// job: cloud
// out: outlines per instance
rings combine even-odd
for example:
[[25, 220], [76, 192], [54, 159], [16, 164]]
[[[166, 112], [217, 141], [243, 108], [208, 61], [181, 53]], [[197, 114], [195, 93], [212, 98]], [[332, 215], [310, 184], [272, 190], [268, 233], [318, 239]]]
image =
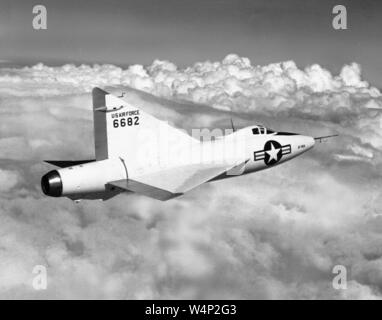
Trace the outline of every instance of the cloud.
[[9, 191], [16, 186], [20, 178], [17, 172], [13, 171], [1, 170], [0, 168], [0, 192], [5, 192]]
[[[381, 298], [382, 278], [379, 270], [382, 262], [381, 211], [382, 206], [381, 183], [381, 113], [368, 109], [382, 107], [381, 92], [362, 79], [361, 67], [355, 63], [344, 66], [337, 76], [317, 64], [301, 69], [292, 61], [254, 67], [249, 60], [232, 54], [219, 62], [200, 62], [185, 68], [179, 68], [171, 62], [155, 60], [150, 66], [133, 65], [125, 69], [110, 65], [48, 67], [42, 64], [23, 68], [0, 68], [0, 238], [3, 248], [0, 254], [0, 297], [5, 298], [223, 298], [314, 298], [345, 299]], [[276, 129], [315, 135], [339, 133], [339, 137], [282, 166], [254, 174], [204, 185], [183, 197], [164, 203], [134, 195], [121, 195], [107, 202], [84, 202], [76, 204], [67, 199], [50, 199], [43, 196], [39, 188], [40, 176], [50, 168], [42, 163], [43, 159], [77, 159], [93, 157], [91, 98], [89, 93], [93, 86], [107, 86], [112, 85], [131, 86], [160, 97], [150, 108], [153, 113], [161, 114], [181, 127], [230, 127], [229, 119], [232, 115], [237, 126], [250, 125], [259, 121]], [[32, 290], [33, 268], [37, 264], [46, 265], [48, 273], [48, 289], [41, 291]], [[339, 264], [346, 266], [348, 271], [348, 289], [343, 291], [332, 288], [333, 267]], [[182, 103], [165, 105], [164, 99], [171, 99]]]

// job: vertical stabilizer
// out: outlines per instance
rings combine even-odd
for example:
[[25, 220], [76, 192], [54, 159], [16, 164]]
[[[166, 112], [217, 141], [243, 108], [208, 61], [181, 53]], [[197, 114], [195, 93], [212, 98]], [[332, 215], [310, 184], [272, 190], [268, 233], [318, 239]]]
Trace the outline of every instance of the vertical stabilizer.
[[96, 160], [101, 160], [113, 158], [123, 158], [127, 164], [134, 167], [142, 166], [147, 167], [152, 165], [156, 166], [160, 163], [164, 163], [178, 158], [193, 146], [199, 147], [199, 141], [193, 138], [181, 130], [173, 127], [166, 122], [158, 119], [142, 110], [139, 105], [129, 103], [123, 99], [123, 94], [117, 96], [99, 88], [93, 88], [94, 131]]

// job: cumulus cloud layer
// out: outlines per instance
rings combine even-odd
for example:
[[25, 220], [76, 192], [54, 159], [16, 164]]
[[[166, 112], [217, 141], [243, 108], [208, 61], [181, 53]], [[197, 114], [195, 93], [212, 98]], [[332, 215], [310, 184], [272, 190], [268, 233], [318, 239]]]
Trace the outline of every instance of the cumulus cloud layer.
[[[355, 63], [344, 66], [337, 76], [318, 65], [309, 66], [302, 70], [292, 61], [254, 67], [247, 58], [229, 55], [221, 62], [201, 62], [182, 69], [167, 61], [154, 61], [150, 66], [132, 65], [125, 70], [111, 65], [49, 67], [41, 64], [32, 67], [0, 69], [0, 242], [3, 249], [0, 254], [0, 296], [4, 298], [213, 298], [380, 298], [382, 294], [381, 153], [382, 144], [381, 113], [370, 108], [382, 108], [381, 92], [362, 79], [360, 66]], [[66, 199], [49, 199], [42, 196], [39, 187], [40, 176], [50, 168], [41, 163], [41, 159], [78, 159], [91, 157], [93, 152], [90, 90], [94, 86], [128, 85], [163, 98], [181, 101], [184, 109], [166, 108], [160, 103], [151, 111], [167, 115], [170, 121], [182, 126], [208, 127], [229, 126], [229, 117], [233, 116], [239, 127], [260, 121], [277, 129], [320, 135], [336, 132], [340, 137], [316, 148], [303, 156], [274, 169], [205, 185], [178, 199], [163, 203], [133, 195], [121, 195], [107, 202], [83, 202], [77, 205]], [[41, 291], [32, 289], [33, 267], [38, 264], [46, 266], [48, 271], [48, 289]], [[348, 271], [348, 290], [336, 290], [332, 288], [333, 267], [339, 264], [346, 266]]]

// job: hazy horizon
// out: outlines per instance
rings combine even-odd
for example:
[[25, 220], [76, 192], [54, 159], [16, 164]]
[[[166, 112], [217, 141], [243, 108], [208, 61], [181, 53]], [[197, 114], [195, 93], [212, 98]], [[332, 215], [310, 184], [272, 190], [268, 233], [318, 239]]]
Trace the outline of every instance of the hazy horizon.
[[336, 30], [332, 29], [332, 9], [338, 2], [331, 0], [319, 1], [293, 0], [289, 1], [275, 0], [242, 1], [232, 0], [189, 0], [177, 1], [171, 0], [160, 2], [151, 0], [133, 1], [68, 1], [48, 0], [43, 2], [47, 9], [47, 30], [32, 30], [32, 8], [36, 1], [4, 0], [0, 14], [0, 60], [7, 60], [20, 65], [30, 65], [39, 62], [49, 65], [59, 65], [67, 63], [109, 63], [124, 67], [133, 64], [151, 64], [154, 59], [168, 60], [179, 66], [188, 66], [198, 61], [219, 61], [232, 52], [249, 58], [254, 66], [293, 59], [300, 68], [317, 63], [334, 73], [338, 72], [344, 64], [356, 62], [362, 66], [364, 77], [374, 85], [382, 86], [382, 65], [380, 61], [382, 30], [382, 20], [378, 17], [382, 4], [374, 1], [349, 0], [340, 2], [348, 9], [348, 30]]

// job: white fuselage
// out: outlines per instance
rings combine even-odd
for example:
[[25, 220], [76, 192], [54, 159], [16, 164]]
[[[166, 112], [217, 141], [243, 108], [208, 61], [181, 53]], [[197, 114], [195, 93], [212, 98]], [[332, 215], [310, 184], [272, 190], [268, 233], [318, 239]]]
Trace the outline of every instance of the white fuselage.
[[213, 180], [228, 178], [269, 168], [289, 160], [305, 152], [314, 146], [314, 138], [297, 134], [281, 133], [274, 132], [269, 134], [253, 134], [251, 128], [242, 129], [229, 135], [217, 138], [212, 141], [192, 143], [187, 146], [167, 146], [166, 152], [159, 153], [155, 160], [151, 157], [145, 158], [143, 153], [140, 157], [135, 157], [133, 161], [122, 153], [120, 157], [97, 161], [57, 170], [62, 181], [62, 195], [73, 199], [88, 198], [108, 198], [110, 193], [112, 194], [117, 191], [107, 185], [108, 182], [126, 179], [133, 179], [140, 176], [179, 166], [193, 164], [226, 164], [231, 167], [244, 162], [245, 165], [231, 172], [227, 172]]

